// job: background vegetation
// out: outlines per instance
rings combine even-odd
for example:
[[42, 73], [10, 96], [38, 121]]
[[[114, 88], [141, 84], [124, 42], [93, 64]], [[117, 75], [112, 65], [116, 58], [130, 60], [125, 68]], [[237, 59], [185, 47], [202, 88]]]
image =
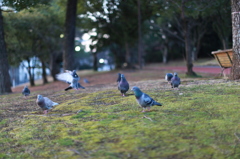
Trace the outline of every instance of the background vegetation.
[[[186, 59], [186, 45], [193, 61], [200, 57], [211, 57], [211, 51], [231, 48], [231, 16], [230, 12], [231, 8], [230, 2], [226, 0], [208, 1], [190, 1], [164, 1], [158, 0], [156, 1], [149, 0], [145, 1], [141, 1], [141, 15], [143, 58], [146, 63], [151, 62], [166, 62], [175, 59]], [[76, 36], [82, 38], [83, 33], [87, 33], [92, 31], [97, 32], [91, 38], [93, 42], [91, 48], [90, 55], [105, 51], [109, 51], [111, 56], [114, 60], [116, 67], [119, 68], [126, 62], [130, 65], [137, 64], [138, 60], [138, 11], [137, 13], [138, 6], [136, 0], [124, 1], [98, 1], [92, 0], [90, 1], [79, 1], [77, 9]], [[53, 0], [49, 3], [27, 8], [18, 12], [4, 12], [5, 32], [8, 52], [11, 65], [20, 63], [19, 61], [35, 56], [39, 57], [47, 64], [51, 64], [48, 59], [51, 54], [61, 54], [63, 50], [60, 35], [64, 33], [64, 27], [66, 2], [62, 0]], [[188, 33], [188, 39], [185, 39], [186, 30]], [[58, 63], [62, 60], [60, 55], [59, 58]], [[75, 57], [78, 56], [76, 51]], [[74, 67], [77, 68], [77, 63]]]

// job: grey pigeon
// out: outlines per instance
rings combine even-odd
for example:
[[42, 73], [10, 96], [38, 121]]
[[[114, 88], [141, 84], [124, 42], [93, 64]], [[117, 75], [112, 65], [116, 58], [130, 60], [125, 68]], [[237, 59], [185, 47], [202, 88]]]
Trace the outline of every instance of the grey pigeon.
[[121, 79], [121, 73], [118, 73], [117, 83], [119, 83]]
[[30, 95], [30, 89], [29, 91], [28, 86], [25, 86], [22, 91], [22, 93], [25, 97], [29, 95]]
[[121, 74], [121, 79], [118, 84], [118, 91], [119, 89], [122, 94], [122, 96], [125, 96], [126, 93], [129, 89], [129, 84], [126, 79], [124, 75], [125, 74]]
[[40, 106], [43, 110], [44, 114], [47, 114], [49, 109], [52, 109], [53, 105], [54, 106], [59, 104], [54, 102], [53, 101], [46, 97], [41, 96], [43, 95], [38, 95], [37, 98], [36, 102], [38, 106]]
[[173, 76], [173, 74], [171, 73], [166, 73], [165, 78], [165, 79], [170, 85], [171, 79]]
[[143, 111], [144, 113], [146, 108], [147, 108], [149, 112], [151, 107], [152, 106], [156, 105], [158, 106], [162, 106], [162, 104], [157, 102], [148, 95], [142, 92], [138, 87], [134, 86], [131, 90], [133, 91], [135, 96], [138, 103], [143, 109], [142, 113]]
[[83, 79], [84, 83], [90, 84], [88, 83], [90, 83], [88, 79], [85, 78]]
[[179, 78], [177, 73], [175, 72], [173, 75], [172, 79], [171, 80], [171, 84], [172, 88], [175, 88], [173, 89], [180, 87], [178, 86], [182, 83], [181, 82], [180, 78]]
[[66, 91], [73, 88], [77, 90], [80, 88], [85, 89], [84, 87], [80, 85], [81, 84], [77, 82], [81, 79], [80, 78], [77, 74], [75, 70], [72, 71], [66, 70], [66, 72], [64, 73], [57, 74], [56, 77], [58, 80], [63, 81], [71, 85], [68, 85], [70, 86], [65, 89], [65, 91]]

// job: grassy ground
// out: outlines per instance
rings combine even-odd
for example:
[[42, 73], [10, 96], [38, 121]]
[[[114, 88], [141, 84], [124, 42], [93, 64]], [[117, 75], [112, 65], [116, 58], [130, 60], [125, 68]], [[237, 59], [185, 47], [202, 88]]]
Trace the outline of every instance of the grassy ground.
[[[203, 78], [193, 79], [187, 79], [180, 75], [183, 81], [180, 90], [172, 90], [168, 84], [162, 79], [146, 79], [142, 77], [146, 74], [136, 71], [128, 74], [130, 86], [138, 86], [157, 101], [164, 105], [161, 107], [154, 106], [151, 112], [142, 113], [136, 102], [131, 90], [126, 97], [122, 97], [117, 89], [115, 81], [101, 85], [98, 84], [86, 86], [86, 90], [65, 92], [61, 90], [40, 90], [33, 92], [31, 96], [25, 99], [18, 92], [11, 94], [0, 96], [0, 147], [0, 158], [100, 158], [108, 159], [119, 158], [167, 158], [171, 159], [194, 158], [240, 158], [240, 120], [239, 116], [240, 90], [238, 81], [231, 81], [220, 79]], [[47, 116], [43, 115], [41, 109], [36, 106], [35, 102], [37, 94], [42, 94], [59, 103]], [[149, 73], [148, 76], [152, 77], [156, 77], [156, 72], [153, 74]], [[116, 79], [116, 72], [111, 75]], [[141, 80], [133, 80], [137, 77]]]

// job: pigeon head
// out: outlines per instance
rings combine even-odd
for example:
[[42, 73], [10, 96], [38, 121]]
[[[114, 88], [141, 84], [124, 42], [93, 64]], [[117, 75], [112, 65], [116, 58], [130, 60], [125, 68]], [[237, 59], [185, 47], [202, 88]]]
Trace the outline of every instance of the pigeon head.
[[175, 72], [174, 71], [174, 76], [178, 76], [179, 75]]
[[27, 84], [25, 87], [24, 85], [24, 88], [28, 88]]
[[125, 81], [126, 79], [124, 75], [125, 74], [121, 74], [121, 80], [119, 81]]
[[141, 91], [137, 86], [133, 86], [131, 90], [135, 92], [140, 92]]
[[38, 95], [37, 98], [39, 100], [43, 99], [43, 96], [42, 95]]
[[134, 86], [135, 87], [131, 87], [133, 88], [131, 89], [134, 93], [136, 97], [140, 97], [142, 94], [142, 92], [138, 87]]
[[121, 74], [121, 78], [122, 80], [126, 80], [126, 79], [124, 75], [125, 74]]
[[78, 76], [75, 69], [74, 71], [73, 69], [72, 74], [72, 76], [75, 78], [79, 77]]

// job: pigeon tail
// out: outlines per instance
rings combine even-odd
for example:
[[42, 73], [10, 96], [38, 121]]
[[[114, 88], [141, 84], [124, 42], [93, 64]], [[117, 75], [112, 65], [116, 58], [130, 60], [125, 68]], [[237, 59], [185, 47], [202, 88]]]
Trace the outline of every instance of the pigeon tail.
[[52, 106], [59, 105], [59, 103], [54, 102], [53, 101]]
[[65, 91], [69, 91], [67, 90], [72, 89], [72, 87], [70, 86], [66, 88]]
[[166, 80], [168, 81], [168, 76], [166, 74], [165, 79]]
[[154, 104], [154, 105], [161, 106], [162, 106], [162, 104], [155, 101]]
[[81, 85], [80, 84], [79, 82], [77, 85], [78, 89], [79, 88], [85, 89], [86, 88]]

